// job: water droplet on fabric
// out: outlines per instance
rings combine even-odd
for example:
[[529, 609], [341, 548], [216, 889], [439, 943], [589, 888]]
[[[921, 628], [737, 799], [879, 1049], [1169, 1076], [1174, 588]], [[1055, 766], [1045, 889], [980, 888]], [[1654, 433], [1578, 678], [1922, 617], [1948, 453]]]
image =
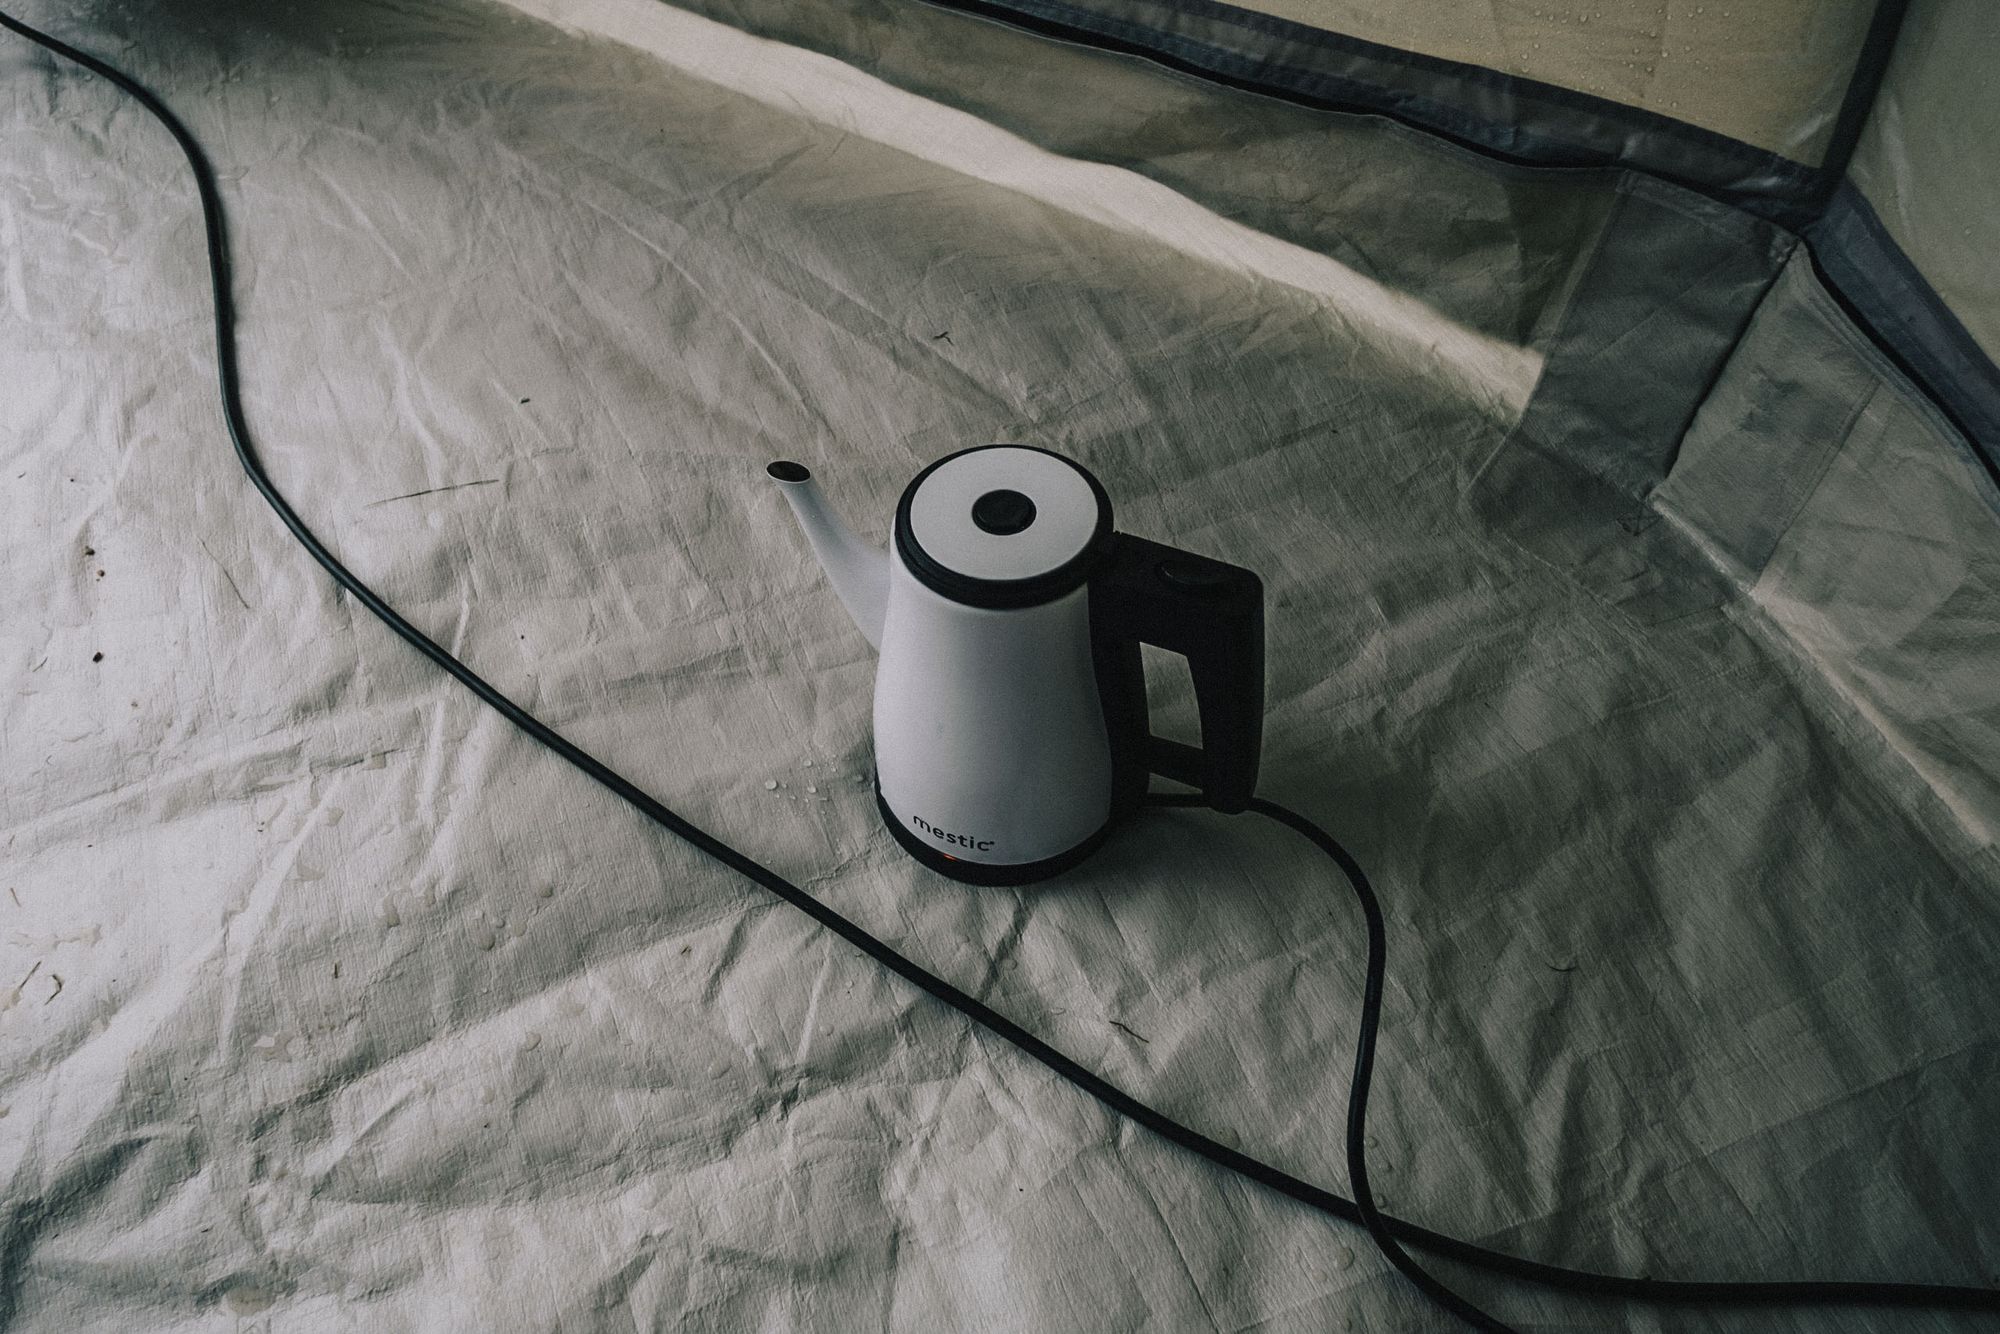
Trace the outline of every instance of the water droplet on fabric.
[[483, 1104], [490, 1104], [494, 1098], [494, 1092], [492, 1088], [488, 1087], [482, 1087], [479, 1092], [479, 1101]]
[[526, 1052], [535, 1050], [541, 1044], [541, 1035], [537, 1032], [530, 1031], [522, 1037], [519, 1050]]
[[1355, 1259], [1355, 1253], [1350, 1247], [1341, 1246], [1335, 1253], [1334, 1262], [1336, 1269], [1346, 1270], [1352, 1267]]
[[539, 888], [538, 892], [540, 897], [545, 898], [553, 898], [556, 892], [556, 887], [552, 882], [542, 884]]
[[808, 759], [803, 762], [803, 766], [809, 768], [814, 767], [815, 761]]
[[384, 897], [380, 906], [381, 919], [384, 926], [388, 928], [394, 928], [400, 925], [401, 919], [395, 903], [393, 899]]
[[262, 1050], [274, 1049], [277, 1045], [277, 1039], [275, 1035], [267, 1033], [255, 1040], [253, 1047]]
[[775, 780], [766, 780], [764, 786], [767, 791], [774, 791], [779, 787], [779, 783]]
[[497, 936], [491, 927], [482, 923], [473, 929], [472, 938], [479, 949], [489, 951], [495, 948], [497, 941]]
[[815, 784], [808, 784], [806, 789], [808, 793], [816, 793], [818, 789]]

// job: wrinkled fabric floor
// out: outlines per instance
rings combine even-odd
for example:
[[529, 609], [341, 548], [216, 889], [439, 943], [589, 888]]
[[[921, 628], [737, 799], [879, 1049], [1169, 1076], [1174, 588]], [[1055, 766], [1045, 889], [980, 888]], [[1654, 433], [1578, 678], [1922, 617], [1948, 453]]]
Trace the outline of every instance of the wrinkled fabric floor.
[[[1256, 568], [1268, 587], [1269, 705], [1262, 793], [1324, 823], [1370, 867], [1390, 915], [1389, 987], [1374, 1101], [1378, 1190], [1395, 1214], [1540, 1259], [1661, 1276], [1997, 1281], [2000, 945], [2000, 543], [1989, 483], [1840, 317], [1791, 239], [1649, 182], [1503, 168], [1378, 120], [1309, 113], [910, 3], [818, 6], [813, 28], [755, 0], [696, 13], [628, 0], [561, 6], [565, 27], [477, 0], [203, 7], [21, 8], [159, 91], [210, 150], [230, 211], [247, 416], [277, 484], [361, 577], [505, 691], [684, 814], [1173, 1115], [1285, 1168], [1344, 1190], [1340, 1129], [1363, 965], [1359, 916], [1323, 857], [1276, 825], [1189, 811], [1148, 812], [1073, 874], [1024, 890], [968, 889], [918, 869], [878, 825], [867, 783], [872, 662], [761, 469], [797, 457], [871, 538], [922, 465], [964, 445], [1011, 439], [1071, 454], [1105, 481], [1121, 528]], [[113, 88], [0, 41], [0, 829], [0, 1327], [25, 1330], [1447, 1329], [1352, 1229], [1325, 1221], [1137, 1132], [640, 818], [503, 723], [336, 592], [244, 482], [221, 430], [193, 185], [166, 135]], [[1442, 1268], [1470, 1296], [1528, 1329], [1973, 1330], [1970, 1317], [1626, 1309], [1566, 1300]], [[1191, 736], [1185, 675], [1157, 671], [1159, 730]]]

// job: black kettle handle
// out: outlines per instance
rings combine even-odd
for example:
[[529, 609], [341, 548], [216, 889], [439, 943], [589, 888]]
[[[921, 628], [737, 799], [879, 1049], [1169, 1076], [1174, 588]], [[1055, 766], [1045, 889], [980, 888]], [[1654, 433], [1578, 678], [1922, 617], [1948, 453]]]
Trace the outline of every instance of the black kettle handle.
[[[1114, 812], [1122, 814], [1141, 803], [1149, 771], [1199, 788], [1215, 810], [1231, 813], [1243, 811], [1254, 794], [1261, 756], [1265, 644], [1262, 582], [1253, 571], [1127, 534], [1114, 532], [1103, 564], [1090, 578], [1090, 602], [1094, 659], [1114, 760]], [[1183, 654], [1188, 662], [1199, 712], [1202, 746], [1198, 748], [1150, 735], [1141, 643]]]

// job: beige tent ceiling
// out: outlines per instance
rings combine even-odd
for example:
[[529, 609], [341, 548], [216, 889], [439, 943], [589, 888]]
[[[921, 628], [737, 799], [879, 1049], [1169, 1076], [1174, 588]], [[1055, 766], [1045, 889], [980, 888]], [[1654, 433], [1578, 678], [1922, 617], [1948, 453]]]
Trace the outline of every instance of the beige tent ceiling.
[[1250, 0], [1241, 7], [1393, 47], [1539, 80], [1670, 116], [1809, 164], [1819, 161], [1875, 8], [1869, 0], [1570, 0], [1498, 0], [1482, 5], [1456, 0], [1398, 0], [1394, 3], [1364, 3], [1359, 0]]

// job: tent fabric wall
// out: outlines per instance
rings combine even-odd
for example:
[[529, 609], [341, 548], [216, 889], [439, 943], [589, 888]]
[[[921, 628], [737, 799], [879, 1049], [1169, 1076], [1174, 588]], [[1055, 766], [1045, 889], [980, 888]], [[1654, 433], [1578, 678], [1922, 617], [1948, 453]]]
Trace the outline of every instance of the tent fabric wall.
[[[1473, 7], [1453, 0], [1401, 0], [1391, 5], [1349, 0], [1250, 0], [1235, 7], [1397, 50], [1420, 53], [1567, 88], [1683, 121], [1808, 165], [1820, 162], [1875, 10], [1874, 0], [1760, 0], [1756, 3], [1661, 3], [1657, 0], [1516, 0]], [[1115, 7], [1088, 0], [1065, 0], [1066, 8], [1109, 12]]]
[[1132, 52], [1209, 77], [1335, 110], [1377, 110], [1515, 160], [1553, 166], [1633, 165], [1731, 199], [1743, 207], [1791, 221], [1804, 221], [1821, 174], [1805, 162], [1640, 106], [1477, 65], [1390, 47], [1209, 0], [1098, 0], [1079, 6], [1056, 0], [939, 0], [954, 7], [1024, 23], [1068, 39]]
[[2000, 370], [1949, 305], [1890, 234], [1866, 198], [1848, 181], [1835, 192], [1822, 216], [1807, 229], [1813, 263], [1847, 311], [1856, 328], [1866, 332], [1951, 422], [1951, 447], [1968, 451], [2000, 486]]
[[[2000, 481], [2000, 367], [1961, 322], [1959, 304], [1989, 305], [1992, 211], [1981, 207], [1995, 173], [1965, 173], [1971, 184], [1921, 193], [1924, 213], [1952, 215], [1925, 232], [1959, 295], [1942, 298], [1846, 174], [1864, 134], [1866, 152], [1853, 168], [1864, 181], [1880, 177], [1886, 144], [1899, 136], [1895, 98], [1875, 98], [1891, 58], [1900, 58], [1898, 82], [1910, 84], [1941, 29], [1956, 27], [1957, 72], [1938, 76], [1937, 96], [1916, 95], [1925, 142], [1916, 155], [1941, 162], [1976, 133], [1960, 134], [1955, 106], [1986, 104], [1976, 92], [1980, 58], [1995, 45], [1986, 8], [1935, 0], [1920, 7], [1910, 49], [1897, 41], [1908, 10], [1903, 0], [1789, 13], [1750, 8], [1740, 20], [1721, 7], [1695, 6], [1682, 15], [1643, 6], [1646, 17], [1613, 11], [1615, 33], [1692, 23], [1702, 44], [1721, 44], [1746, 21], [1764, 34], [1736, 49], [1773, 51], [1773, 66], [1751, 79], [1759, 91], [1786, 84], [1782, 72], [1800, 51], [1816, 51], [1840, 32], [1839, 55], [1807, 64], [1820, 88], [1806, 162], [1756, 147], [1770, 135], [1730, 136], [1706, 127], [1723, 122], [1701, 110], [1728, 103], [1721, 89], [1684, 111], [1672, 97], [1663, 115], [1646, 100], [1578, 94], [1587, 80], [1571, 73], [1564, 84], [1535, 78], [1503, 35], [1517, 25], [1571, 34], [1562, 41], [1526, 43], [1535, 61], [1576, 47], [1598, 8], [1496, 8], [1491, 25], [1453, 26], [1423, 6], [1371, 9], [1346, 32], [1329, 31], [1330, 11], [1310, 7], [1306, 23], [1279, 16], [1279, 7], [1130, 0], [932, 0], [1124, 51], [1251, 89], [1333, 109], [1379, 111], [1502, 157], [1553, 167], [1625, 166], [1690, 187], [1808, 236], [1821, 277], [1898, 366], [1936, 402]], [[761, 15], [762, 30], [809, 43], [821, 39], [824, 23]], [[1372, 42], [1351, 34], [1393, 30], [1432, 33], [1414, 51]], [[723, 0], [695, 0], [724, 15], [756, 9]], [[1681, 55], [1694, 69], [1716, 70], [1684, 40]], [[1489, 33], [1484, 48], [1466, 33]]]
[[1897, 243], [1989, 358], [2000, 357], [2000, 172], [1993, 159], [1993, 145], [2000, 142], [2000, 102], [1992, 92], [1996, 53], [2000, 53], [2000, 8], [1974, 0], [1915, 0], [1851, 166], [1853, 180]]
[[[322, 6], [129, 0], [25, 15], [119, 61], [181, 112], [221, 169], [238, 269], [246, 408], [278, 484], [361, 575], [500, 686], [678, 809], [1172, 1114], [1314, 1180], [1340, 1185], [1340, 1116], [1361, 976], [1358, 920], [1324, 863], [1279, 829], [1157, 811], [1058, 882], [992, 893], [938, 881], [898, 852], [867, 799], [870, 660], [760, 471], [773, 456], [804, 457], [864, 532], [923, 463], [964, 444], [1014, 438], [1076, 456], [1106, 480], [1122, 527], [1256, 568], [1269, 589], [1270, 711], [1262, 788], [1349, 841], [1388, 901], [1391, 949], [1374, 1152], [1390, 1212], [1536, 1258], [1675, 1277], [1843, 1276], [1982, 1283], [2000, 1242], [2000, 1043], [1991, 984], [2000, 914], [2000, 509], [1958, 430], [1826, 286], [1812, 237], [1649, 171], [1511, 162], [1381, 116], [1316, 110], [920, 3], [606, 0], [359, 0]], [[438, 676], [334, 590], [250, 494], [220, 434], [193, 191], [165, 139], [113, 91], [14, 44], [0, 44], [0, 458], [0, 747], [0, 1323], [11, 1330], [1242, 1329], [1447, 1329], [1351, 1231], [1291, 1207], [1122, 1124], [693, 852], [654, 833]], [[1979, 1330], [1967, 1315], [1608, 1307], [1452, 1274], [1484, 1303], [1541, 1329]], [[1186, 682], [1164, 676], [1156, 706], [1185, 713]]]

